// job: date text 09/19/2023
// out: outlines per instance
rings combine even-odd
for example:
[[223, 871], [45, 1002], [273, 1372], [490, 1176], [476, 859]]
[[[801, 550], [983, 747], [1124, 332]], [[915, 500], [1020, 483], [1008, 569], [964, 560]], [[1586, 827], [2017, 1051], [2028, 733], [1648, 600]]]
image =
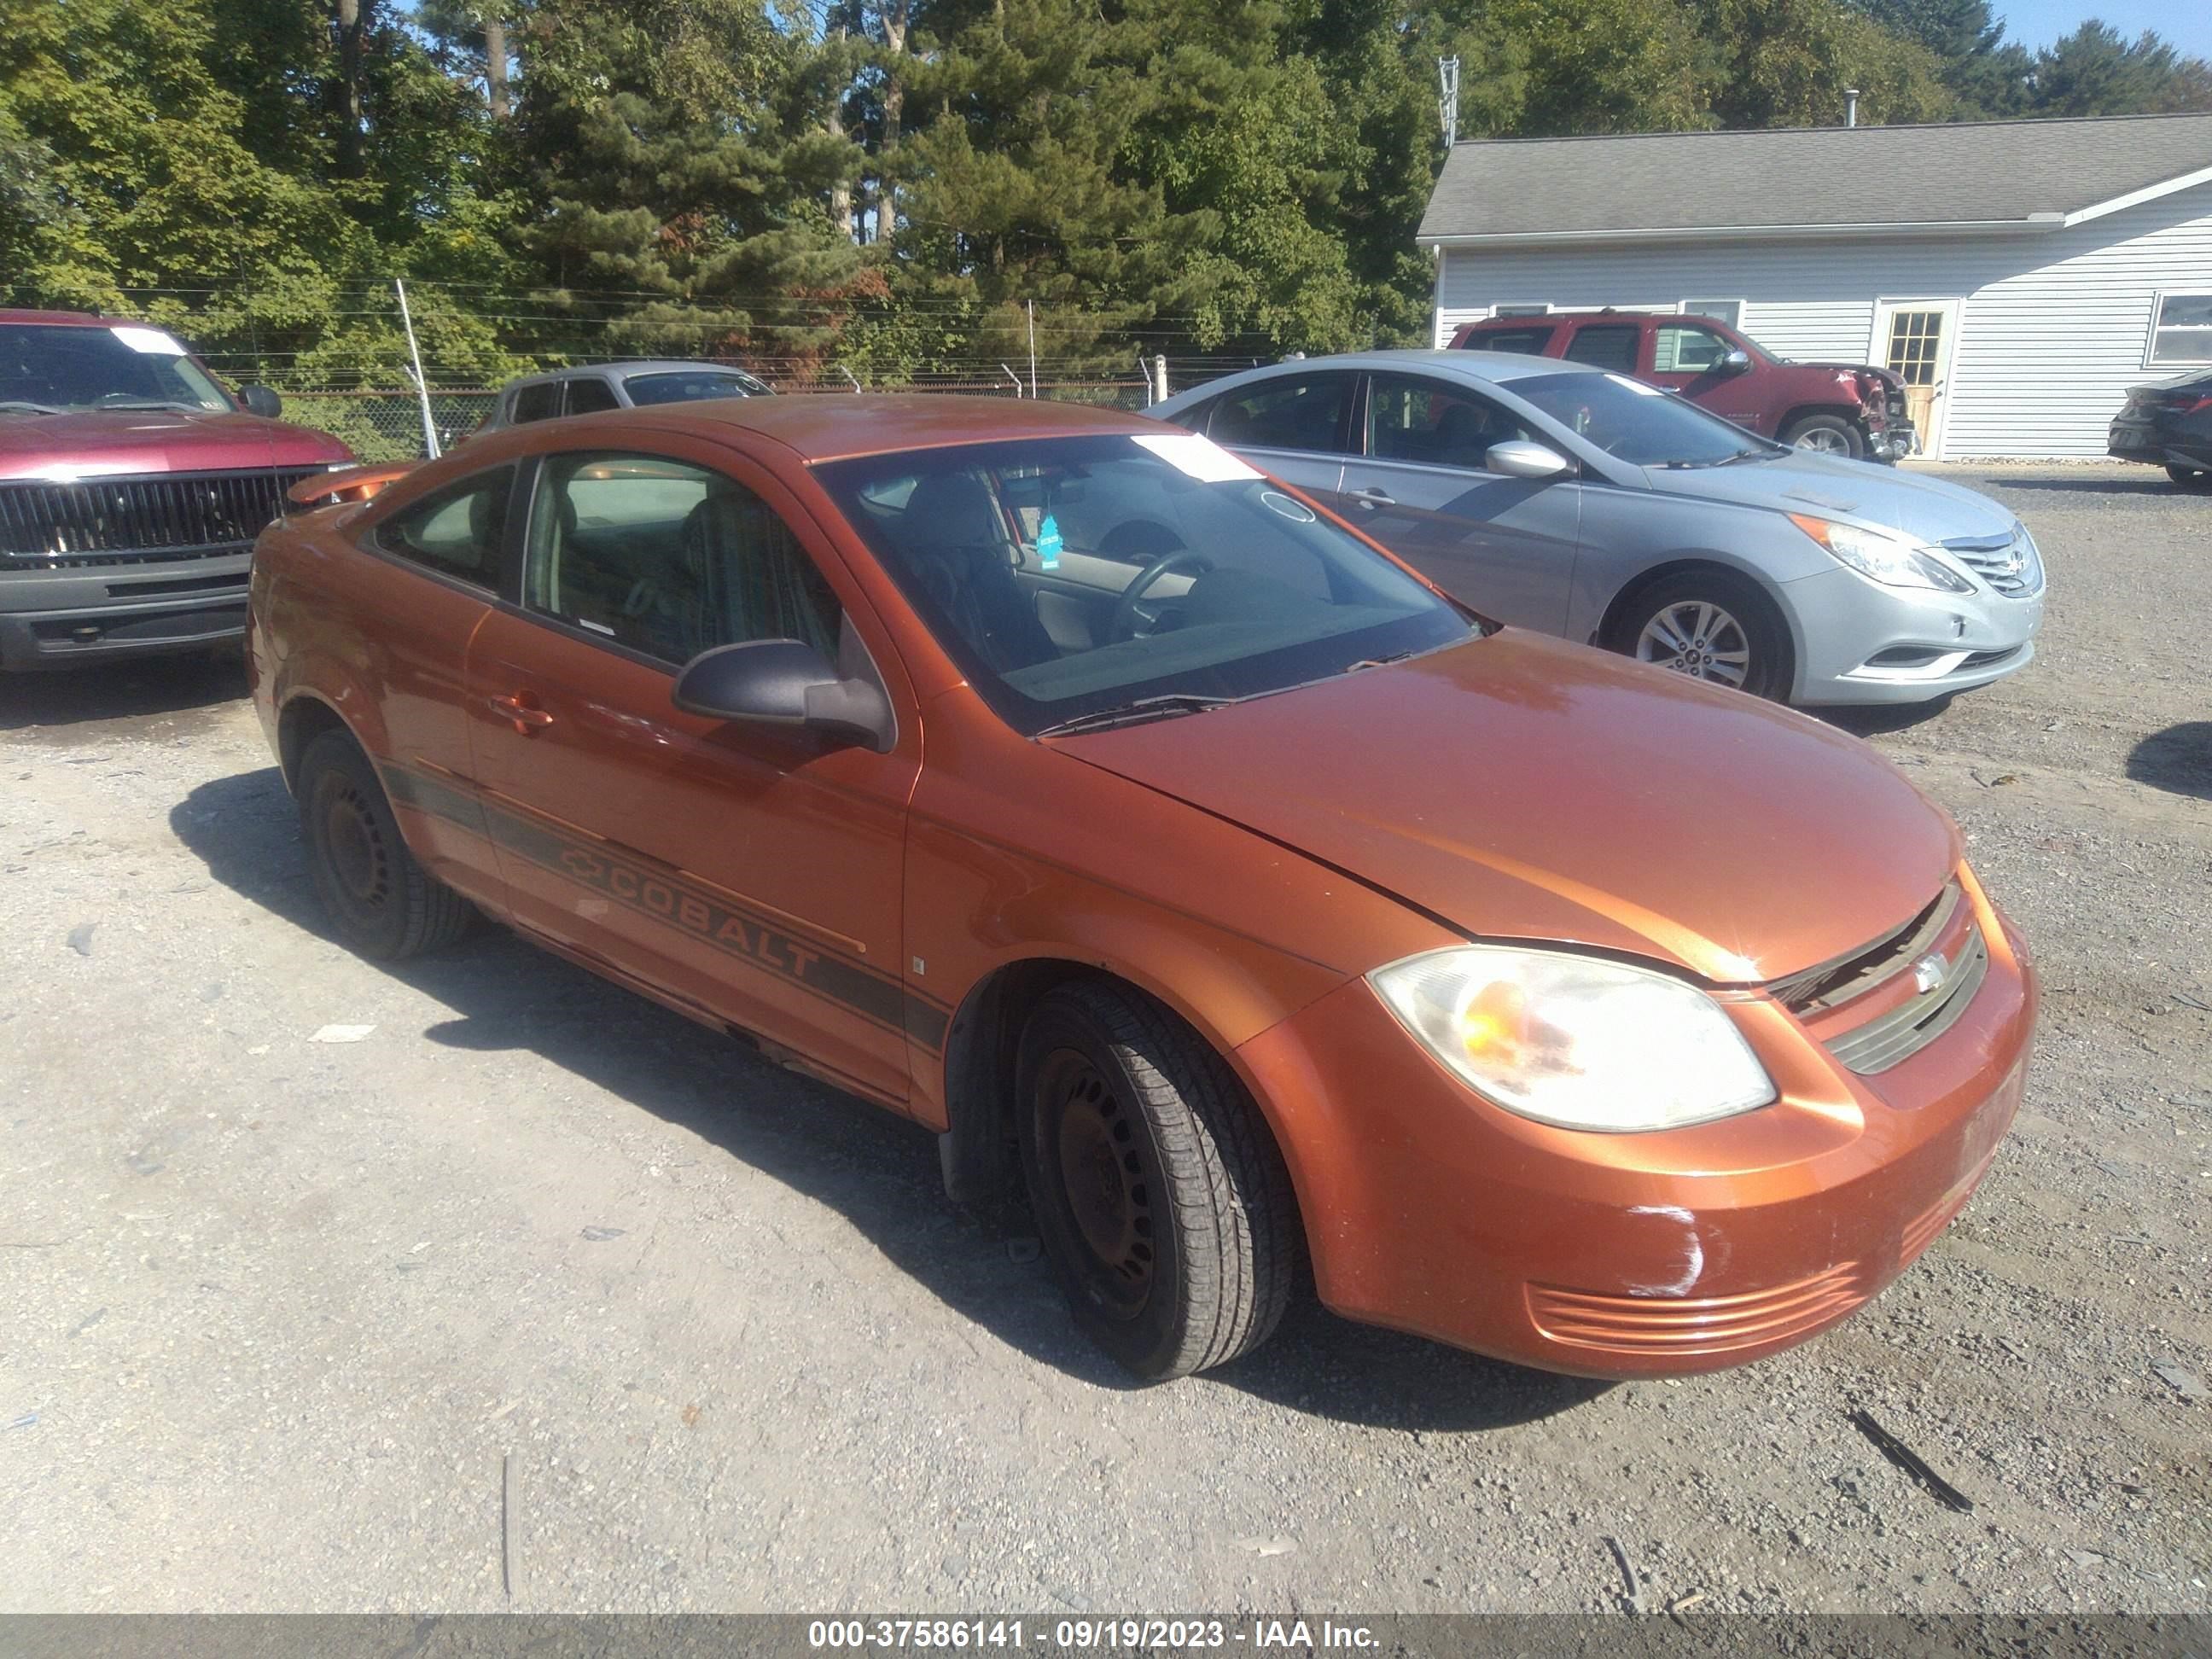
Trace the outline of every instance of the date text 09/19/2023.
[[1378, 1640], [1366, 1626], [1328, 1620], [1281, 1620], [1159, 1619], [1128, 1616], [1101, 1619], [1062, 1619], [1049, 1622], [1000, 1617], [831, 1619], [809, 1621], [807, 1644], [814, 1650], [945, 1649], [1016, 1650], [1034, 1647], [1065, 1651], [1244, 1648], [1260, 1651], [1371, 1648]]

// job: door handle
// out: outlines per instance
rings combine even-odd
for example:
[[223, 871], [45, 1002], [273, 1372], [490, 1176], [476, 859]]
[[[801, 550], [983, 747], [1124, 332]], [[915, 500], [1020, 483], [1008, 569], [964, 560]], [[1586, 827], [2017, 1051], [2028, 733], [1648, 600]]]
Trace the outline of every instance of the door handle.
[[489, 697], [488, 702], [492, 708], [512, 723], [518, 734], [529, 735], [552, 725], [555, 717], [532, 702], [526, 702], [526, 692]]
[[1362, 506], [1370, 507], [1395, 505], [1395, 499], [1384, 489], [1376, 487], [1369, 487], [1352, 492]]

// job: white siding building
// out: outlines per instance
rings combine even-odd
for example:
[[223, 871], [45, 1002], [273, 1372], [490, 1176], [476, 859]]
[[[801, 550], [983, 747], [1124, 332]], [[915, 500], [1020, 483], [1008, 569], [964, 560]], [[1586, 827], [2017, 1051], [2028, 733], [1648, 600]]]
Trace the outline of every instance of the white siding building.
[[1942, 458], [2100, 456], [2107, 424], [2131, 386], [2212, 363], [2212, 114], [2085, 120], [1672, 134], [1460, 143], [1449, 156], [1419, 233], [1437, 259], [1435, 324], [1440, 346], [1462, 323], [1504, 313], [1613, 307], [1716, 313], [1778, 356], [1882, 363], [1930, 382], [1923, 449]]

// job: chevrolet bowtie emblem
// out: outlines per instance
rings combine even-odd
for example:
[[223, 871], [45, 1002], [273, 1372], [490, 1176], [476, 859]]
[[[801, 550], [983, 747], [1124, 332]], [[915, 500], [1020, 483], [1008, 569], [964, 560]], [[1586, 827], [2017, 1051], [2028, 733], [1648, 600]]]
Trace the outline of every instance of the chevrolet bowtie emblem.
[[1920, 958], [1913, 965], [1913, 974], [1916, 986], [1920, 994], [1932, 993], [1945, 982], [1951, 970], [1951, 965], [1948, 958], [1939, 951]]

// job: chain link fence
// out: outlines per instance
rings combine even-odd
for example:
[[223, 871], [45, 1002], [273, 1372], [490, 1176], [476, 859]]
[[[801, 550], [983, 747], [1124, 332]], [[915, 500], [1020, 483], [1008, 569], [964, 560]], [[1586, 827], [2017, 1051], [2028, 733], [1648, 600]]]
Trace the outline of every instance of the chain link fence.
[[[427, 454], [421, 401], [412, 387], [298, 391], [284, 393], [284, 419], [337, 435], [365, 463], [420, 459]], [[476, 429], [495, 408], [500, 388], [485, 386], [442, 386], [429, 390], [431, 423], [442, 450]], [[1139, 410], [1147, 404], [1147, 388], [1141, 380], [1040, 381], [1039, 398]], [[909, 391], [1015, 398], [1012, 384], [1004, 380], [869, 386], [860, 394]], [[823, 382], [777, 387], [782, 395], [856, 395], [848, 383]]]

